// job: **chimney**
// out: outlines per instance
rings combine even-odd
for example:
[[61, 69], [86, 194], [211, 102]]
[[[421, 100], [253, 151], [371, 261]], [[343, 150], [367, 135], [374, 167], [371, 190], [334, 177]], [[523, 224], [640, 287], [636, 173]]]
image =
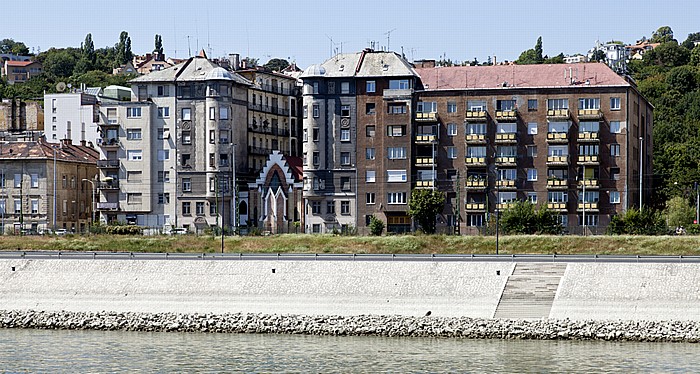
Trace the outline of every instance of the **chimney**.
[[434, 60], [418, 60], [414, 63], [416, 67], [423, 68], [435, 68], [436, 64], [436, 61]]
[[493, 66], [496, 66], [497, 64], [497, 60], [496, 55], [493, 56], [493, 60], [492, 62]]
[[229, 64], [231, 69], [235, 71], [240, 69], [240, 55], [236, 53], [231, 53], [233, 54], [229, 54]]
[[86, 140], [81, 140], [80, 142], [80, 146], [85, 147], [86, 145]]

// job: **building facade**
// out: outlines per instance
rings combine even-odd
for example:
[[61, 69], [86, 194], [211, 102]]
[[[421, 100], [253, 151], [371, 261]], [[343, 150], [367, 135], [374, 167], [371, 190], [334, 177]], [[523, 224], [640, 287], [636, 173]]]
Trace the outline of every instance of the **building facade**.
[[70, 139], [75, 145], [85, 142], [89, 144], [97, 145], [100, 138], [98, 125], [99, 121], [99, 106], [97, 97], [86, 93], [60, 93], [56, 94], [44, 94], [44, 118], [49, 120], [47, 125], [45, 131], [47, 141], [51, 143], [58, 143], [65, 139]]
[[38, 141], [14, 142], [0, 142], [0, 234], [39, 233], [56, 229], [65, 229], [71, 232], [84, 232], [91, 221], [93, 212], [95, 178], [97, 173], [96, 164], [98, 152], [90, 147], [74, 145], [67, 141], [57, 144], [49, 144], [42, 139]]
[[42, 64], [37, 61], [28, 61], [6, 60], [4, 63], [4, 68], [2, 69], [2, 73], [8, 84], [22, 83], [37, 75], [41, 74], [42, 70]]
[[44, 113], [40, 103], [33, 101], [25, 101], [18, 99], [3, 99], [0, 103], [0, 137], [8, 140], [9, 135], [20, 135], [24, 133], [41, 132], [44, 128]]

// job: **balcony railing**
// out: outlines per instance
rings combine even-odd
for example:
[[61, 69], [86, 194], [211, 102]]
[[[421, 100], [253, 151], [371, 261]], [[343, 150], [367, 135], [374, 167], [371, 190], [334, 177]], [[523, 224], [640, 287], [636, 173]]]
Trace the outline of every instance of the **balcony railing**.
[[497, 156], [495, 160], [496, 164], [503, 165], [512, 165], [516, 164], [516, 160], [517, 158], [513, 156]]
[[547, 165], [568, 165], [569, 161], [569, 157], [567, 156], [548, 156], [547, 159]]
[[598, 155], [579, 155], [578, 158], [578, 162], [579, 164], [588, 165], [596, 165], [600, 163]]
[[109, 160], [97, 160], [97, 167], [100, 168], [119, 168], [120, 166], [120, 161], [118, 160], [111, 159]]
[[548, 202], [547, 204], [547, 208], [552, 210], [556, 210], [560, 211], [563, 210], [567, 210], [567, 203], [563, 202]]
[[564, 189], [568, 188], [568, 181], [566, 180], [552, 179], [548, 179], [547, 182], [547, 188], [550, 189]]
[[579, 109], [578, 111], [578, 115], [579, 119], [598, 119], [602, 118], [602, 113], [600, 109]]
[[417, 180], [416, 183], [416, 187], [419, 188], [432, 188], [434, 185], [434, 181], [432, 180]]
[[517, 118], [517, 110], [499, 110], [501, 111], [496, 111], [496, 119], [497, 121], [510, 120], [516, 120]]
[[436, 135], [432, 134], [419, 134], [421, 135], [416, 135], [415, 138], [416, 143], [432, 143], [436, 141], [437, 137]]
[[507, 203], [500, 203], [496, 204], [496, 208], [500, 210], [504, 210], [514, 208], [516, 204], [515, 202], [509, 202]]
[[433, 122], [437, 121], [437, 113], [435, 112], [418, 112], [416, 113], [415, 114], [416, 118], [415, 116], [416, 121], [429, 122]]
[[464, 162], [468, 165], [475, 166], [485, 166], [486, 164], [486, 157], [466, 157]]
[[249, 145], [248, 150], [250, 154], [261, 155], [268, 155], [272, 153], [272, 150], [267, 148], [250, 146]]
[[591, 202], [589, 203], [578, 203], [578, 210], [584, 210], [584, 208], [587, 212], [589, 210], [594, 211], [599, 209], [599, 203], [597, 202]]
[[480, 179], [482, 180], [467, 180], [465, 183], [465, 187], [468, 189], [484, 189], [486, 186], [486, 180]]
[[98, 142], [101, 147], [106, 148], [112, 148], [119, 147], [120, 145], [118, 136], [114, 138], [102, 138], [98, 139]]
[[384, 89], [383, 92], [383, 97], [386, 99], [410, 99], [413, 94], [413, 90], [411, 89]]
[[97, 202], [97, 209], [100, 210], [114, 211], [119, 209], [119, 203], [117, 202]]
[[515, 133], [500, 133], [495, 135], [495, 142], [498, 143], [512, 143], [517, 142], [517, 134]]
[[471, 110], [467, 110], [466, 113], [466, 120], [469, 121], [485, 121], [487, 116], [487, 112], [479, 110], [475, 111]]
[[486, 141], [486, 135], [484, 134], [467, 134], [465, 137], [466, 142], [469, 143], [485, 143]]
[[599, 181], [596, 179], [586, 179], [584, 180], [579, 180], [578, 183], [579, 188], [583, 188], [584, 184], [587, 189], [598, 189], [600, 188]]
[[109, 119], [105, 122], [103, 122], [99, 123], [99, 126], [102, 127], [119, 127], [120, 125], [117, 119]]
[[496, 186], [501, 189], [509, 189], [516, 188], [516, 181], [514, 180], [497, 180], [496, 182]]
[[470, 211], [484, 211], [486, 210], [486, 206], [485, 203], [466, 203], [465, 206], [465, 210]]
[[547, 118], [552, 119], [560, 119], [565, 120], [570, 118], [570, 114], [569, 109], [549, 109], [547, 112]]
[[105, 190], [114, 190], [119, 189], [119, 181], [117, 180], [113, 180], [109, 182], [99, 182], [97, 186], [98, 189]]
[[415, 164], [418, 166], [427, 166], [432, 165], [436, 162], [435, 161], [433, 157], [417, 157], [415, 161]]
[[597, 132], [579, 132], [577, 137], [579, 142], [585, 142], [583, 141], [594, 142], [598, 142], [599, 140], [599, 133]]
[[559, 133], [549, 132], [551, 133], [547, 133], [547, 142], [550, 143], [567, 143], [568, 141], [568, 133]]

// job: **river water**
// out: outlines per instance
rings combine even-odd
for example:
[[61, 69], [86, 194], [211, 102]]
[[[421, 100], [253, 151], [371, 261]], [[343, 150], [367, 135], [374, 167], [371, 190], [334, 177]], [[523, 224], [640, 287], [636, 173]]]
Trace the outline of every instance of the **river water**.
[[627, 343], [556, 341], [520, 341], [414, 338], [342, 337], [287, 335], [122, 332], [0, 329], [0, 372], [68, 372], [72, 373], [135, 372], [295, 372], [321, 373], [386, 372], [398, 373], [421, 372], [580, 372], [696, 372], [700, 366], [700, 345], [675, 343]]

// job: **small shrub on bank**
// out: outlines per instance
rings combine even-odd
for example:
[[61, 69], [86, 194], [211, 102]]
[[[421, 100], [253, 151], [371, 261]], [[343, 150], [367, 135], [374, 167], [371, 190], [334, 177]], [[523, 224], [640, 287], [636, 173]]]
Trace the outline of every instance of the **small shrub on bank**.
[[383, 221], [377, 218], [373, 215], [371, 216], [370, 217], [370, 221], [369, 226], [370, 234], [374, 236], [381, 236], [385, 228], [385, 225]]
[[142, 227], [134, 225], [116, 225], [114, 226], [107, 226], [106, 231], [107, 234], [120, 235], [142, 235]]

